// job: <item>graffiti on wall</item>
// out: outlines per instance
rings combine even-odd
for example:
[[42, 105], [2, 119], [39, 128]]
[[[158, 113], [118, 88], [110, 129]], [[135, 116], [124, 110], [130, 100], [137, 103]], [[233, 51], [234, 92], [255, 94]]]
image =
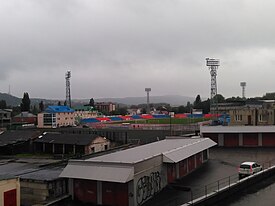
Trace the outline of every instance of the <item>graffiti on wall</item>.
[[159, 172], [157, 171], [158, 172], [153, 172], [148, 176], [144, 176], [139, 179], [137, 183], [136, 190], [136, 200], [138, 205], [140, 205], [146, 201], [148, 199], [153, 196], [158, 192], [161, 190], [161, 177]]

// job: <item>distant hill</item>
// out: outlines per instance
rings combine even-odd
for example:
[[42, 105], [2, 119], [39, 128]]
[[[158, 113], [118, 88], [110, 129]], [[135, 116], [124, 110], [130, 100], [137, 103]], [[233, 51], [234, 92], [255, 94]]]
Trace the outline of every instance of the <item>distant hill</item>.
[[[0, 93], [0, 100], [5, 100], [8, 106], [19, 106], [21, 104], [22, 98], [17, 97], [10, 95], [6, 93]], [[33, 105], [37, 105], [42, 101], [45, 103], [43, 104], [48, 104], [48, 105], [52, 104], [57, 105], [58, 101], [59, 100], [51, 100], [36, 98], [31, 98], [30, 101], [31, 99], [31, 104]], [[61, 102], [63, 103], [62, 100]]]
[[[195, 97], [191, 97], [176, 95], [165, 95], [163, 96], [150, 96], [150, 103], [167, 103], [173, 106], [186, 105], [188, 101], [193, 104]], [[146, 96], [142, 97], [136, 97], [114, 98], [102, 98], [94, 99], [96, 103], [97, 102], [112, 102], [120, 104], [129, 105], [134, 105], [143, 104], [147, 102]], [[16, 106], [20, 105], [22, 98], [20, 98], [10, 95], [6, 93], [0, 93], [0, 100], [5, 100], [8, 106]], [[38, 105], [43, 100], [44, 104], [51, 105], [57, 105], [59, 101], [61, 101], [61, 103], [64, 103], [64, 100], [50, 100], [46, 99], [36, 98], [31, 98], [31, 104], [34, 105]], [[72, 102], [73, 105], [85, 104], [89, 104], [89, 99], [73, 99]]]
[[[163, 96], [150, 96], [150, 103], [167, 103], [173, 106], [186, 105], [187, 102], [193, 103], [195, 100], [195, 95], [194, 97], [190, 97], [177, 95], [165, 95]], [[95, 99], [96, 102], [109, 102], [107, 101], [114, 102], [129, 105], [135, 105], [142, 104], [146, 103], [147, 99], [147, 97], [145, 96], [143, 97], [134, 97], [116, 98], [105, 98]]]
[[21, 98], [16, 97], [8, 94], [6, 93], [0, 93], [0, 100], [5, 100], [8, 106], [16, 106], [20, 105], [21, 101]]

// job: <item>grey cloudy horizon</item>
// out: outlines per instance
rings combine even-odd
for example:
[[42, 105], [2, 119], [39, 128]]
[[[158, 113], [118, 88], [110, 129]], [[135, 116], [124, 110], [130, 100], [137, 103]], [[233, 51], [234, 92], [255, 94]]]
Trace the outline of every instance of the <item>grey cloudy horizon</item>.
[[28, 92], [31, 98], [38, 98], [60, 99], [65, 98], [65, 72], [70, 69], [72, 73], [71, 84], [71, 94], [73, 99], [81, 98], [122, 97], [145, 96], [144, 87], [152, 87], [151, 96], [158, 96], [171, 94], [194, 97], [198, 94], [203, 97], [210, 97], [210, 74], [205, 64], [205, 57], [220, 59], [221, 63], [217, 76], [218, 92], [226, 97], [241, 96], [240, 82], [247, 82], [246, 97], [261, 96], [267, 92], [275, 92], [273, 80], [275, 61], [275, 28], [272, 23], [275, 16], [275, 1], [269, 0], [262, 1], [250, 0], [140, 0], [136, 1], [130, 0], [29, 0], [20, 1], [11, 0], [0, 2], [0, 22], [1, 26], [0, 45], [0, 92], [7, 93], [10, 84], [12, 94], [21, 98], [24, 92]]

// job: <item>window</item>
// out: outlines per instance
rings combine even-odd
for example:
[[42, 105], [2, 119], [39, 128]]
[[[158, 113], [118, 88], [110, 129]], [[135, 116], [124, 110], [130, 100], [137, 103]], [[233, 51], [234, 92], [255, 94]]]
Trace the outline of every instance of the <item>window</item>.
[[242, 121], [242, 115], [235, 115], [235, 121]]

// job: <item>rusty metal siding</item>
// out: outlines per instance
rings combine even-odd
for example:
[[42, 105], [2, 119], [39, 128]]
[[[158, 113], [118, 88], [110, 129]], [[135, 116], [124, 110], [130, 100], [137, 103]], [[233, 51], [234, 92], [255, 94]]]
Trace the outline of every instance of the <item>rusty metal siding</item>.
[[274, 147], [275, 145], [275, 133], [262, 133], [262, 146], [265, 147]]
[[237, 133], [225, 133], [224, 136], [224, 146], [227, 147], [238, 147], [239, 145], [239, 134]]
[[85, 203], [90, 203], [97, 204], [97, 181], [80, 179], [74, 179], [74, 199], [78, 200]]
[[243, 134], [243, 146], [258, 146], [258, 134], [256, 133], [247, 133]]
[[102, 182], [102, 203], [103, 205], [120, 206], [128, 206], [129, 199], [127, 198], [129, 197], [128, 192], [128, 183], [122, 183], [106, 182]]

